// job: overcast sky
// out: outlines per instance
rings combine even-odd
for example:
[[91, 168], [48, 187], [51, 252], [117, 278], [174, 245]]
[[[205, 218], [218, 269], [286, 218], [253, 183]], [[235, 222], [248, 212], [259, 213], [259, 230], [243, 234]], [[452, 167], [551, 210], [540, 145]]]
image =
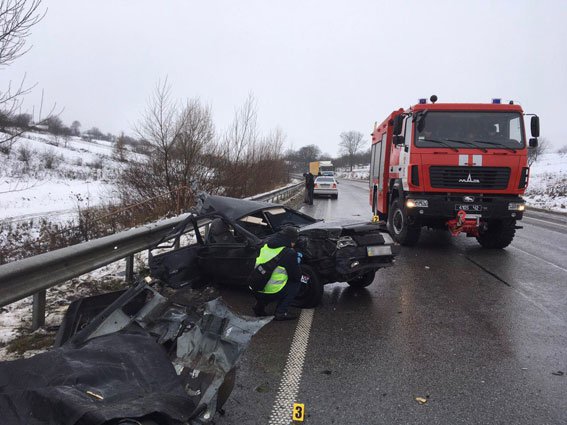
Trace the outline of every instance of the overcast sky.
[[542, 134], [556, 147], [567, 145], [567, 127], [564, 119], [567, 96], [567, 1], [378, 1], [240, 0], [236, 1], [76, 0], [42, 0], [48, 11], [44, 20], [31, 31], [32, 50], [7, 69], [0, 70], [2, 86], [27, 74], [27, 81], [39, 84], [25, 103], [30, 113], [32, 104], [38, 112], [42, 87], [45, 92], [44, 110], [55, 101], [66, 108], [61, 117], [67, 125], [79, 119], [83, 131], [95, 125], [104, 132], [133, 134], [132, 130], [158, 80], [168, 77], [174, 96], [180, 99], [198, 97], [213, 109], [218, 133], [231, 122], [235, 108], [242, 104], [250, 91], [257, 99], [260, 127], [266, 131], [278, 126], [287, 134], [288, 145], [296, 149], [307, 144], [316, 144], [325, 152], [336, 155], [341, 131], [355, 130], [363, 132], [368, 140], [374, 121], [382, 121], [391, 111], [416, 103], [418, 98], [436, 94], [442, 102], [489, 102], [494, 96], [520, 103], [527, 113], [536, 113], [541, 117]]

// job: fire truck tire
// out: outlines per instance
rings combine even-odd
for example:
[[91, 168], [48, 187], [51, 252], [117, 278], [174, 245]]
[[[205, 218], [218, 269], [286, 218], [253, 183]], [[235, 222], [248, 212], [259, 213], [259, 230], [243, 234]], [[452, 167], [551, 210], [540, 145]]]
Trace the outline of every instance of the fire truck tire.
[[501, 249], [507, 247], [512, 241], [515, 235], [515, 222], [496, 221], [489, 223], [487, 230], [481, 234], [476, 239], [483, 248], [494, 249]]
[[407, 246], [413, 246], [418, 242], [421, 231], [421, 225], [410, 225], [408, 221], [408, 217], [404, 207], [398, 198], [395, 198], [392, 203], [389, 210], [388, 221], [388, 229], [395, 240], [402, 245]]

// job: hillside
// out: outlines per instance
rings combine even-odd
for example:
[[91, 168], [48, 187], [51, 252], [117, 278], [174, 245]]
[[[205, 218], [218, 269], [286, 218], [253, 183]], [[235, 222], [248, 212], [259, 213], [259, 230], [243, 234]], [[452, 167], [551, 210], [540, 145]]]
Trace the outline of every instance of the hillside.
[[[99, 140], [84, 140], [79, 137], [66, 138], [46, 134], [26, 132], [9, 146], [1, 145], [0, 156], [2, 163], [0, 170], [0, 220], [18, 221], [29, 218], [41, 216], [48, 216], [54, 220], [69, 219], [78, 207], [92, 206], [114, 199], [114, 180], [125, 163], [115, 160], [111, 142]], [[138, 159], [140, 155], [128, 151], [127, 158]]]

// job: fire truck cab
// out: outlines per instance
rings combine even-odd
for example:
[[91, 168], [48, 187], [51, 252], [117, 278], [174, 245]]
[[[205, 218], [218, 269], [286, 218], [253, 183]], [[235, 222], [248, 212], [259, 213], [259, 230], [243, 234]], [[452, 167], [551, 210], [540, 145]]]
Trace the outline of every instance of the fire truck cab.
[[437, 97], [432, 96], [429, 104], [425, 99], [405, 110], [401, 109], [393, 112], [379, 125], [375, 125], [372, 135], [370, 178], [370, 204], [375, 217], [388, 221], [388, 228], [395, 240], [404, 245], [413, 245], [418, 242], [422, 227], [448, 230], [454, 235], [462, 233], [475, 238], [485, 248], [505, 248], [512, 241], [525, 207], [522, 197], [528, 183], [527, 148], [537, 146], [539, 134], [539, 118], [534, 115], [531, 119], [531, 140], [526, 141], [523, 109], [512, 102], [503, 105], [497, 98], [488, 104], [436, 103]]

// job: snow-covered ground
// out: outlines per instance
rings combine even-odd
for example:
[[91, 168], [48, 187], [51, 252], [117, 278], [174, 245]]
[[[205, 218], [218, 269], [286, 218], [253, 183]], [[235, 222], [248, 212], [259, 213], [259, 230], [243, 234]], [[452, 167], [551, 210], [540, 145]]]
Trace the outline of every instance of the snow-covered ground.
[[[540, 156], [536, 162], [531, 167], [529, 184], [524, 197], [528, 206], [558, 212], [567, 213], [567, 154], [551, 153], [547, 153]], [[359, 180], [369, 180], [369, 166], [357, 166], [351, 171], [336, 171], [337, 177]]]
[[[2, 163], [0, 170], [0, 220], [16, 221], [41, 216], [49, 216], [54, 220], [66, 220], [73, 216], [79, 206], [83, 208], [115, 199], [114, 182], [118, 172], [125, 164], [114, 159], [112, 143], [100, 140], [87, 141], [77, 137], [64, 138], [47, 134], [26, 132], [12, 143], [8, 153], [0, 151], [0, 159]], [[139, 159], [140, 155], [128, 151], [127, 156], [132, 159]]]
[[540, 156], [536, 162], [530, 168], [530, 177], [527, 191], [524, 196], [528, 205], [534, 207], [559, 212], [567, 213], [567, 154], [548, 153]]

